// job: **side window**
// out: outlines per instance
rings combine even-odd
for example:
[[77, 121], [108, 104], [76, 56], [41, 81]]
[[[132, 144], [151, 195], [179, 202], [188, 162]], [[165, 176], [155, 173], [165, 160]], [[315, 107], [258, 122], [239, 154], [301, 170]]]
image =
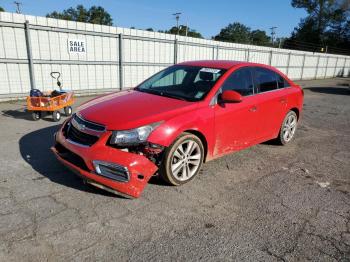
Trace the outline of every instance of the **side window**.
[[263, 68], [258, 67], [256, 68], [255, 69], [255, 80], [257, 87], [259, 93], [264, 92], [271, 91], [277, 89], [276, 73], [270, 70]]
[[286, 79], [277, 73], [276, 74], [278, 86], [278, 88], [282, 88], [290, 86], [289, 85], [289, 84]]
[[227, 78], [222, 87], [222, 91], [228, 90], [232, 90], [237, 92], [244, 96], [252, 95], [254, 92], [254, 88], [251, 69], [249, 68], [242, 68], [235, 71]]

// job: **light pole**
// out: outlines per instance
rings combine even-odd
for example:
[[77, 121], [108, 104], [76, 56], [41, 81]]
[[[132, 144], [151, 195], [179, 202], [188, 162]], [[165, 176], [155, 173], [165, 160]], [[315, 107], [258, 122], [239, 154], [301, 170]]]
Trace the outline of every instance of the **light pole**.
[[179, 35], [179, 20], [181, 13], [179, 12], [175, 13], [172, 15], [175, 16], [176, 21], [177, 35]]
[[275, 29], [278, 29], [276, 28], [278, 27], [274, 26], [270, 28], [271, 32], [272, 45], [274, 46], [275, 35], [276, 35]]
[[17, 14], [21, 14], [20, 5], [22, 5], [22, 3], [20, 2], [14, 1], [14, 3], [16, 6], [16, 12]]
[[185, 35], [187, 38], [188, 34], [188, 26], [186, 23], [186, 26], [181, 25], [179, 30], [184, 29], [185, 29]]

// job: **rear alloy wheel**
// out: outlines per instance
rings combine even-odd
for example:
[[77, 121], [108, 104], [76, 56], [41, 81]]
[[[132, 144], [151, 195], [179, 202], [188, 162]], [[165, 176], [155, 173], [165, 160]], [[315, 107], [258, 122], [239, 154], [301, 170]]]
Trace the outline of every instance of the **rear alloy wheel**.
[[204, 157], [204, 150], [203, 145], [200, 139], [196, 136], [192, 134], [188, 133], [183, 133], [166, 151], [164, 160], [162, 164], [161, 173], [161, 177], [167, 182], [172, 185], [180, 185], [186, 183], [194, 178], [198, 173], [202, 165]]
[[52, 115], [53, 116], [53, 120], [56, 122], [58, 122], [61, 118], [61, 113], [58, 111], [54, 111]]
[[281, 127], [278, 139], [278, 142], [283, 145], [284, 145], [291, 141], [294, 137], [297, 126], [298, 121], [296, 113], [293, 111], [289, 111], [284, 120]]

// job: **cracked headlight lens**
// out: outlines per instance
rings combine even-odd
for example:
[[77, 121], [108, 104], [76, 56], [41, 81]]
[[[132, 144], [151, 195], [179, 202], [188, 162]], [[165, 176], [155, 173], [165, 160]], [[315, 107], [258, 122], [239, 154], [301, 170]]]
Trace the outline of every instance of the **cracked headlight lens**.
[[157, 123], [152, 124], [133, 129], [120, 131], [113, 131], [110, 141], [112, 145], [124, 146], [131, 145], [137, 145], [146, 141], [149, 136], [153, 130], [161, 124], [161, 122], [157, 122]]

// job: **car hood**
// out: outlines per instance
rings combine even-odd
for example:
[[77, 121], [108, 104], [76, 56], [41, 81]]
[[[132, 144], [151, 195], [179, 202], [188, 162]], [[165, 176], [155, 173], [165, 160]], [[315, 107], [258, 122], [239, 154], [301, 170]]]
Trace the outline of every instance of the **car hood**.
[[83, 104], [78, 109], [78, 114], [89, 121], [105, 125], [108, 130], [126, 130], [161, 121], [165, 121], [176, 115], [192, 110], [197, 107], [197, 103], [191, 102], [155, 95], [133, 90], [129, 90], [98, 97]]

